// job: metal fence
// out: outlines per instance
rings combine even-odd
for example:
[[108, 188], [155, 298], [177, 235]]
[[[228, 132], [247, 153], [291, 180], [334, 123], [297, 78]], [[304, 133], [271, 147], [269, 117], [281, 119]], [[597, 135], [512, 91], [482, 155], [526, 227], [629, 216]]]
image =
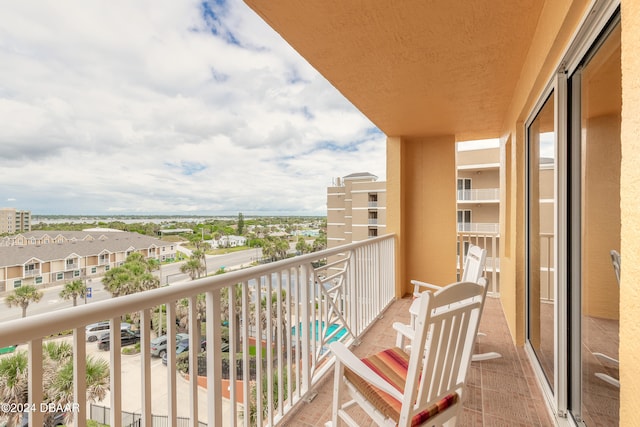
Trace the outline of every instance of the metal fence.
[[[110, 421], [110, 408], [101, 405], [91, 404], [90, 407], [90, 419], [99, 423], [106, 424], [108, 425]], [[121, 411], [122, 417], [122, 426], [127, 427], [137, 427], [141, 426], [142, 415], [139, 413], [134, 413], [125, 411]], [[169, 422], [167, 415], [156, 415], [152, 414], [151, 426], [156, 427], [172, 427]], [[190, 427], [190, 419], [185, 417], [177, 417], [177, 423], [175, 427]], [[199, 421], [198, 424], [199, 427], [207, 427], [207, 424]]]

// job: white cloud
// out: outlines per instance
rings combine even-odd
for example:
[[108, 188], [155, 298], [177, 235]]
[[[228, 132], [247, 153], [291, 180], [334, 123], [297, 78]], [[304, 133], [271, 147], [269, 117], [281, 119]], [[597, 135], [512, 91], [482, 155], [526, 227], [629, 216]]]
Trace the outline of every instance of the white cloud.
[[325, 214], [326, 189], [333, 177], [366, 170], [384, 179], [385, 157], [384, 136], [332, 86], [242, 2], [149, 1], [55, 2], [11, 2], [0, 15], [0, 64], [12, 64], [0, 67], [0, 168], [2, 175], [0, 198], [8, 200], [20, 193], [18, 208], [40, 213], [97, 214], [104, 213], [236, 213]]

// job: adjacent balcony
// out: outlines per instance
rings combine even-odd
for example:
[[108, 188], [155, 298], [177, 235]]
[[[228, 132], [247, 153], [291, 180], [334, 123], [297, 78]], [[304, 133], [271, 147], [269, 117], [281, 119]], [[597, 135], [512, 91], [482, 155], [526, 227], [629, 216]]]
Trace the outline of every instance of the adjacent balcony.
[[488, 189], [475, 189], [457, 190], [457, 203], [469, 203], [486, 202], [499, 203], [500, 199], [500, 188], [490, 188]]
[[457, 224], [458, 232], [463, 232], [486, 233], [499, 233], [499, 223], [479, 223], [459, 222]]
[[[408, 321], [410, 299], [395, 300], [394, 236], [389, 235], [251, 268], [172, 285], [149, 291], [4, 323], [0, 333], [0, 348], [18, 343], [28, 351], [29, 402], [41, 402], [44, 396], [42, 347], [46, 337], [64, 330], [73, 330], [72, 336], [58, 339], [72, 343], [74, 351], [73, 401], [80, 410], [69, 413], [75, 426], [84, 427], [87, 419], [94, 419], [114, 427], [133, 425], [151, 426], [154, 419], [160, 417], [173, 427], [183, 418], [188, 426], [246, 426], [279, 425], [320, 426], [330, 418], [333, 358], [327, 344], [338, 339], [363, 354], [395, 343], [391, 325], [394, 320]], [[465, 411], [459, 425], [509, 425], [513, 422], [526, 426], [552, 425], [523, 351], [513, 346], [498, 299], [490, 298], [480, 328], [488, 333], [477, 344], [479, 351], [499, 351], [504, 357], [492, 361], [474, 362], [465, 399]], [[120, 330], [121, 319], [128, 314], [140, 319], [140, 354], [122, 355], [120, 338], [111, 334], [108, 351], [99, 351], [95, 343], [86, 341], [85, 325], [108, 319], [112, 330]], [[198, 354], [193, 344], [181, 364], [192, 375], [181, 374], [176, 366], [179, 358], [174, 351], [167, 352], [166, 366], [150, 354], [154, 328], [166, 323], [167, 342], [175, 342], [178, 329], [175, 318], [183, 319], [191, 343], [198, 343], [204, 337], [206, 352]], [[108, 361], [110, 368], [110, 389], [106, 398], [92, 406], [85, 397], [87, 360], [88, 355]], [[31, 412], [29, 425], [43, 425], [43, 412]], [[362, 414], [362, 425], [370, 425], [366, 415]]]

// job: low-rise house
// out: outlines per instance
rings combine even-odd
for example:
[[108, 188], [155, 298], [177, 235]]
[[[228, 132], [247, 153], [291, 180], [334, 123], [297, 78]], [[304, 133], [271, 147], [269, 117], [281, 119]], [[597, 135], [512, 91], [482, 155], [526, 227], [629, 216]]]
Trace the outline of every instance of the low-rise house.
[[130, 253], [138, 252], [149, 258], [163, 261], [176, 258], [176, 243], [165, 242], [156, 238], [128, 232], [103, 232], [96, 236], [85, 233], [83, 238], [81, 232], [46, 232], [49, 237], [26, 235], [27, 239], [30, 243], [32, 238], [43, 243], [33, 243], [0, 247], [0, 292], [8, 291], [27, 284], [38, 286], [45, 286], [79, 278], [89, 278], [103, 275], [111, 268], [122, 265]]

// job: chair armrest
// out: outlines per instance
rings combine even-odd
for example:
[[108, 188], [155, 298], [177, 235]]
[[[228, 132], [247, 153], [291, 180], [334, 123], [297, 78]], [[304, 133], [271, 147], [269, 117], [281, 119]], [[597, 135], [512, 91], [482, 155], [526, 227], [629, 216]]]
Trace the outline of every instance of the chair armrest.
[[396, 347], [401, 348], [407, 352], [410, 347], [410, 343], [408, 346], [404, 346], [404, 342], [405, 338], [408, 339], [409, 343], [413, 341], [415, 333], [413, 327], [408, 324], [404, 324], [400, 322], [394, 322], [392, 326], [397, 332], [396, 341]]
[[392, 326], [397, 332], [399, 334], [411, 340], [413, 340], [415, 333], [415, 331], [410, 325], [401, 323], [402, 322], [394, 322]]
[[429, 283], [416, 280], [411, 280], [411, 284], [415, 285], [414, 286], [414, 297], [419, 297], [419, 296], [421, 292], [420, 287], [426, 288], [429, 290], [437, 291], [441, 289], [441, 287], [436, 285], [431, 284]]
[[357, 375], [374, 386], [389, 394], [397, 400], [402, 401], [403, 399], [403, 394], [401, 393], [366, 365], [358, 358], [345, 346], [341, 342], [337, 341], [330, 344], [329, 346], [332, 352], [338, 361]]

